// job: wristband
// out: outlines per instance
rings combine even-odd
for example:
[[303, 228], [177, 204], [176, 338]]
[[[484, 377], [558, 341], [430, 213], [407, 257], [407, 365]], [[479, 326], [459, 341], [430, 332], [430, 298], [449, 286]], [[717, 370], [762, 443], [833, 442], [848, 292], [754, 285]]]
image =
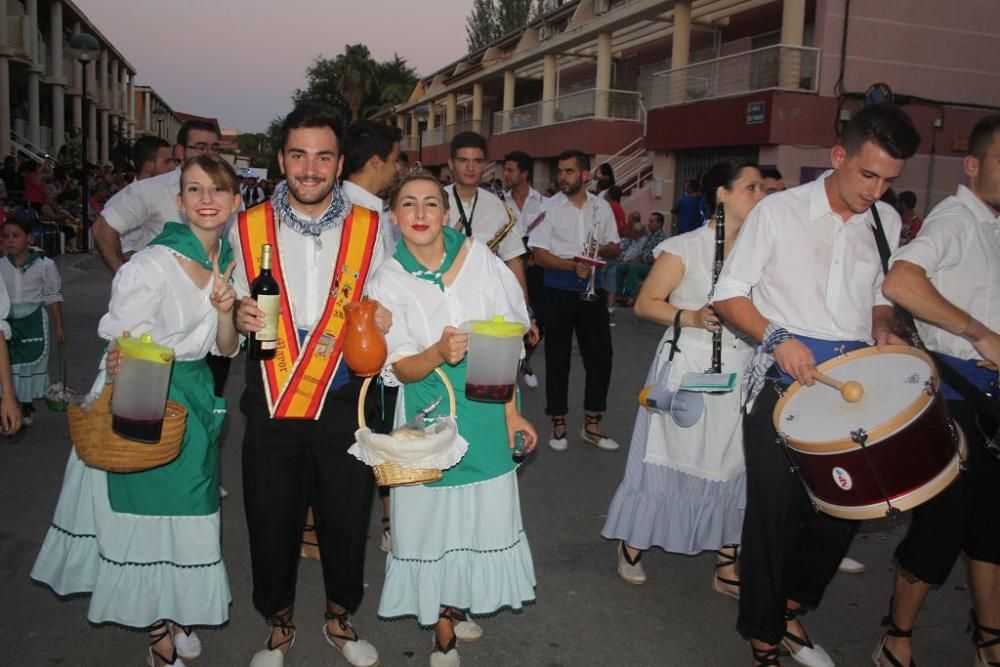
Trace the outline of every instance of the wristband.
[[533, 310], [531, 306], [526, 306], [528, 315], [529, 315], [529, 320], [534, 319], [535, 319], [535, 315]]
[[762, 347], [767, 354], [773, 354], [776, 347], [787, 340], [794, 338], [787, 330], [770, 322], [764, 332], [764, 337], [762, 341]]
[[980, 341], [990, 333], [990, 329], [973, 317], [970, 317], [970, 321], [963, 331], [957, 335], [972, 343], [976, 343]]

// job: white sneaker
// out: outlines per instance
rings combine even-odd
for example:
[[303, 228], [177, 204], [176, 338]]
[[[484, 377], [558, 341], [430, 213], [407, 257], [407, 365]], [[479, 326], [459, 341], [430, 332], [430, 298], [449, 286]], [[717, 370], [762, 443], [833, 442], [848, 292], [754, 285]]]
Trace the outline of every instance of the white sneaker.
[[636, 560], [635, 564], [631, 564], [626, 560], [624, 543], [620, 543], [618, 551], [618, 562], [617, 571], [621, 578], [631, 584], [640, 585], [646, 583], [646, 576], [641, 561]]
[[530, 388], [537, 388], [539, 384], [538, 378], [535, 374], [531, 373], [524, 373], [522, 377], [526, 386]]
[[343, 647], [338, 646], [330, 634], [326, 623], [324, 621], [323, 628], [323, 633], [327, 643], [333, 647], [346, 659], [348, 663], [354, 667], [373, 667], [379, 663], [378, 653], [374, 646], [369, 642], [360, 638], [353, 640], [348, 640]]
[[200, 639], [193, 629], [188, 633], [182, 626], [173, 625], [173, 642], [179, 657], [188, 660], [193, 660], [199, 657], [202, 651], [202, 645]]
[[844, 557], [838, 567], [838, 571], [850, 574], [858, 574], [863, 572], [866, 570], [866, 566], [858, 561], [848, 557]]

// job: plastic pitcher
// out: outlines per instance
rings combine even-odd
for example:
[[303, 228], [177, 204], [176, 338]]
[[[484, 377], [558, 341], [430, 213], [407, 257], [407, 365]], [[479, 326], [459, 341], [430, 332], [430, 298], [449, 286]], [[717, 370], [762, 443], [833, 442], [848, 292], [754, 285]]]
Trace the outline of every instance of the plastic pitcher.
[[469, 341], [467, 373], [465, 393], [468, 399], [485, 402], [506, 403], [513, 397], [522, 345], [522, 338], [525, 332], [525, 327], [522, 323], [505, 321], [502, 315], [486, 321], [472, 321], [468, 323]]
[[155, 443], [160, 441], [162, 425], [165, 411], [174, 353], [174, 349], [156, 344], [147, 333], [138, 338], [124, 337], [116, 339], [121, 352], [120, 370], [115, 378], [112, 399], [112, 429], [119, 436], [140, 442]]

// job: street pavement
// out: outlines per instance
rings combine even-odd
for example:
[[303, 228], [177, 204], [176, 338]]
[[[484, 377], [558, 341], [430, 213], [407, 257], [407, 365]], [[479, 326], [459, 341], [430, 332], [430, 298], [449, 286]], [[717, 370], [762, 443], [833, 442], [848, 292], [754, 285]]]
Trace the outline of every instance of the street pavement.
[[[653, 550], [642, 559], [650, 581], [640, 587], [626, 583], [616, 575], [616, 545], [599, 537], [607, 506], [622, 476], [639, 391], [662, 328], [636, 319], [628, 308], [616, 312], [614, 372], [603, 429], [623, 444], [622, 450], [611, 454], [574, 438], [564, 454], [547, 448], [549, 428], [544, 415], [544, 364], [540, 350], [535, 366], [543, 385], [523, 392], [524, 411], [539, 431], [541, 445], [520, 473], [522, 510], [538, 576], [537, 601], [519, 613], [503, 612], [479, 621], [486, 632], [481, 641], [459, 646], [464, 665], [537, 665], [550, 667], [600, 665], [751, 665], [749, 648], [734, 629], [738, 603], [711, 590], [714, 554], [686, 557]], [[57, 500], [70, 444], [65, 417], [37, 402], [37, 422], [18, 443], [0, 442], [0, 666], [127, 666], [144, 664], [146, 634], [113, 626], [93, 627], [86, 620], [87, 598], [60, 599], [28, 577]], [[869, 665], [891, 591], [892, 551], [905, 531], [905, 521], [895, 526], [884, 520], [864, 523], [850, 553], [868, 567], [859, 575], [837, 574], [819, 611], [806, 615], [804, 622], [814, 641], [825, 647], [838, 665]], [[199, 629], [205, 651], [195, 665], [245, 666], [264, 641], [268, 629], [252, 607], [250, 567], [240, 479], [240, 447], [244, 424], [236, 406], [243, 383], [243, 360], [236, 362], [226, 390], [230, 411], [221, 446], [224, 485], [230, 495], [223, 502], [223, 543], [233, 596], [230, 623], [221, 629]], [[70, 344], [69, 382], [79, 389], [89, 388], [96, 373], [96, 361], [103, 344], [94, 333], [110, 294], [110, 275], [96, 256], [63, 256], [57, 262], [63, 275], [67, 329]], [[411, 620], [381, 621], [375, 615], [385, 569], [385, 555], [379, 551], [380, 510], [374, 502], [366, 564], [367, 595], [354, 622], [362, 636], [376, 644], [384, 666], [427, 665], [432, 635]], [[958, 563], [946, 585], [933, 592], [914, 630], [916, 658], [924, 666], [969, 664], [973, 647], [965, 631], [968, 609], [965, 562]], [[347, 665], [322, 639], [323, 590], [319, 563], [303, 560], [299, 570], [296, 643], [285, 663], [290, 667]], [[570, 435], [582, 428], [582, 365], [576, 353], [571, 380]]]

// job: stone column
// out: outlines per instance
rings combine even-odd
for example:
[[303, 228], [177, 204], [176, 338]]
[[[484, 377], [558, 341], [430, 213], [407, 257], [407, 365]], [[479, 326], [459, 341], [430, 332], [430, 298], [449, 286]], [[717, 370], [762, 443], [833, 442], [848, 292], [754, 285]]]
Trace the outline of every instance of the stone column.
[[511, 130], [511, 112], [515, 105], [516, 76], [514, 70], [506, 70], [504, 74], [503, 101], [503, 117], [502, 132], [508, 132]]
[[52, 145], [50, 149], [53, 154], [57, 153], [65, 142], [65, 104], [64, 100], [66, 79], [64, 70], [63, 55], [63, 23], [62, 0], [51, 0], [50, 5], [50, 60], [48, 68], [52, 92]]
[[106, 109], [100, 109], [100, 133], [99, 156], [99, 165], [102, 166], [107, 163], [109, 156], [109, 133], [110, 129], [109, 116], [109, 111]]
[[100, 105], [105, 108], [109, 106], [109, 83], [108, 76], [109, 54], [107, 49], [102, 49], [100, 53], [99, 64], [99, 82], [98, 80], [99, 92], [97, 98]]
[[28, 139], [34, 146], [40, 146], [40, 77], [38, 72], [33, 70], [29, 70], [27, 79], [28, 95]]
[[143, 129], [145, 133], [150, 134], [155, 133], [155, 128], [152, 127], [152, 112], [151, 108], [152, 104], [152, 98], [151, 93], [148, 89], [144, 92], [143, 115]]
[[597, 43], [597, 53], [595, 93], [595, 118], [605, 118], [609, 116], [610, 98], [610, 91], [612, 84], [612, 35], [609, 31], [598, 34]]
[[457, 121], [457, 93], [451, 92], [446, 97], [446, 108], [445, 127], [442, 135], [444, 142], [450, 142], [455, 133], [455, 128], [453, 127]]
[[544, 55], [543, 60], [542, 110], [541, 117], [541, 125], [550, 125], [555, 119], [555, 112], [556, 108], [558, 64], [556, 54], [549, 53]]
[[689, 65], [690, 49], [691, 17], [691, 1], [680, 1], [675, 4], [674, 11], [674, 27], [668, 97], [671, 103], [678, 104], [686, 102], [687, 92], [687, 70], [677, 70]]
[[[803, 45], [805, 18], [805, 0], [783, 0], [781, 38], [782, 47], [797, 47]], [[798, 89], [801, 76], [801, 62], [802, 52], [796, 49], [781, 48], [779, 55], [778, 85], [783, 88], [790, 89]]]
[[111, 66], [109, 80], [109, 97], [106, 101], [112, 114], [119, 114], [121, 110], [120, 85], [119, 64], [117, 59], [111, 60]]
[[129, 123], [129, 138], [134, 141], [136, 134], [136, 125], [137, 121], [136, 114], [135, 83], [135, 73], [129, 72], [127, 75], [128, 80], [126, 92], [127, 98], [128, 115]]
[[482, 83], [476, 81], [473, 85], [472, 115], [473, 125], [473, 129], [479, 133], [484, 134], [483, 122], [483, 90]]

